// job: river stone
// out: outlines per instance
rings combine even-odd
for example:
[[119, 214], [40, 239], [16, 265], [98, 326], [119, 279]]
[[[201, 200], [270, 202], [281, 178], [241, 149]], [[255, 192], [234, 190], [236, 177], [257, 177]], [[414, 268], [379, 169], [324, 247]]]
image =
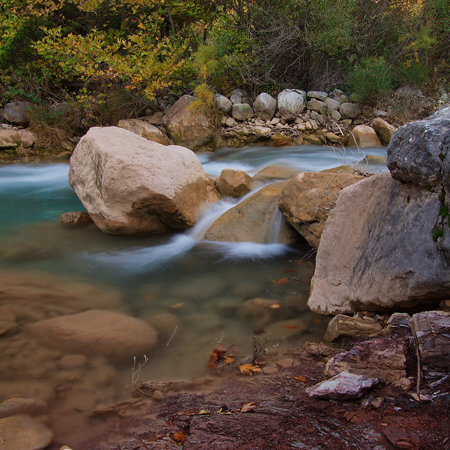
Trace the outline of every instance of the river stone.
[[20, 132], [17, 130], [8, 130], [0, 129], [0, 150], [2, 150], [11, 148], [15, 148], [21, 145], [21, 139]]
[[162, 131], [155, 126], [151, 124], [144, 120], [138, 119], [124, 119], [119, 121], [118, 126], [120, 128], [122, 128], [132, 132], [135, 134], [151, 141], [159, 143], [163, 145], [171, 145], [168, 139]]
[[268, 94], [266, 93], [260, 93], [256, 98], [253, 104], [253, 107], [256, 115], [263, 120], [270, 120], [274, 117], [277, 107], [277, 100]]
[[340, 112], [336, 110], [334, 110], [331, 112], [331, 116], [333, 120], [337, 121], [341, 120], [342, 116]]
[[226, 114], [229, 114], [232, 108], [232, 103], [229, 99], [224, 96], [220, 94], [215, 94], [214, 96], [214, 100], [217, 107]]
[[[403, 182], [411, 182], [421, 186], [439, 187], [443, 181], [443, 172], [448, 186], [450, 171], [443, 169], [443, 159], [445, 166], [449, 167], [450, 157], [445, 157], [449, 154], [450, 142], [450, 108], [446, 108], [432, 115], [426, 119], [409, 123], [398, 128], [392, 137], [387, 150], [388, 155], [387, 164], [394, 178]], [[449, 194], [450, 189], [446, 189]]]
[[325, 222], [334, 206], [338, 196], [343, 189], [363, 179], [364, 178], [357, 175], [328, 173], [302, 172], [294, 176], [286, 185], [283, 189], [279, 200], [278, 207], [289, 224], [297, 230], [308, 242], [313, 247], [317, 248], [319, 245]]
[[273, 243], [280, 243], [285, 244], [294, 243], [297, 239], [297, 234], [282, 217], [277, 207], [279, 197], [286, 182], [278, 182], [269, 185], [263, 188], [226, 212], [216, 220], [206, 233], [205, 239], [213, 241], [240, 242]]
[[411, 323], [418, 340], [422, 367], [426, 375], [431, 378], [429, 374], [438, 373], [446, 376], [450, 371], [450, 312], [444, 311], [428, 311], [415, 314], [412, 318]]
[[0, 442], [2, 450], [43, 450], [50, 444], [53, 438], [53, 434], [51, 430], [40, 422], [30, 417], [23, 415], [8, 417], [0, 419]]
[[234, 89], [236, 90], [233, 90], [230, 97], [230, 100], [234, 106], [234, 104], [246, 103], [245, 95], [244, 92], [239, 89]]
[[350, 134], [348, 144], [349, 147], [366, 148], [377, 147], [381, 147], [381, 143], [374, 129], [368, 126], [364, 125], [359, 125], [354, 127]]
[[191, 103], [196, 99], [192, 96], [188, 95], [184, 95], [170, 108], [164, 116], [164, 121], [166, 125], [166, 129], [169, 137], [174, 144], [184, 146], [194, 151], [206, 149], [214, 149], [215, 144], [214, 140], [216, 133], [216, 128], [213, 123], [213, 120], [209, 112], [201, 106], [192, 107]]
[[295, 89], [287, 89], [278, 94], [278, 110], [280, 114], [280, 118], [287, 121], [291, 121], [295, 120], [304, 109], [305, 105], [305, 99], [306, 95], [304, 91], [299, 90]]
[[218, 194], [202, 168], [201, 163], [193, 152], [186, 148], [178, 146], [164, 146], [140, 137], [126, 130], [115, 127], [98, 128], [94, 126], [82, 138], [75, 149], [70, 161], [69, 181], [96, 225], [105, 233], [116, 235], [133, 235], [165, 232], [170, 229], [181, 230], [194, 225], [203, 203], [217, 201]]
[[232, 197], [240, 197], [250, 192], [252, 188], [253, 182], [252, 178], [247, 174], [243, 171], [234, 169], [223, 169], [217, 181], [218, 188], [222, 195]]
[[406, 376], [406, 353], [408, 349], [405, 341], [387, 338], [377, 338], [362, 342], [355, 345], [350, 351], [344, 352], [332, 357], [327, 363], [325, 369], [326, 376], [334, 376], [339, 373], [347, 371], [358, 374], [376, 378], [385, 383], [395, 383]]
[[93, 223], [93, 221], [87, 212], [81, 211], [71, 211], [62, 214], [59, 219], [59, 224], [66, 227], [82, 227], [87, 225]]
[[265, 326], [273, 322], [286, 318], [288, 311], [278, 302], [274, 300], [259, 298], [255, 298], [246, 301], [239, 306], [238, 313], [239, 319], [256, 327]]
[[382, 144], [387, 145], [389, 144], [392, 136], [396, 129], [393, 125], [390, 124], [386, 121], [378, 117], [372, 120], [371, 126], [377, 134]]
[[314, 98], [307, 103], [307, 108], [308, 110], [316, 112], [322, 114], [327, 110], [327, 108], [326, 104], [322, 101], [321, 101]]
[[321, 91], [308, 91], [307, 93], [307, 97], [310, 98], [316, 99], [322, 101], [324, 101], [328, 96], [329, 95], [325, 92]]
[[448, 297], [450, 277], [444, 253], [433, 240], [433, 231], [442, 206], [437, 194], [419, 186], [401, 183], [393, 179], [389, 172], [367, 178], [343, 190], [325, 225], [316, 259], [316, 266], [308, 302], [310, 309], [319, 314], [353, 314], [355, 310], [375, 311], [403, 309], [421, 304], [429, 306]]
[[254, 116], [254, 112], [251, 106], [247, 103], [235, 103], [237, 104], [233, 104], [232, 111], [232, 115], [235, 120], [240, 121], [244, 121], [249, 119], [253, 117]]
[[35, 416], [45, 414], [47, 411], [47, 405], [44, 401], [40, 399], [24, 398], [10, 398], [0, 403], [0, 418], [8, 417], [12, 416], [21, 415]]
[[378, 379], [352, 373], [345, 371], [327, 380], [319, 383], [305, 390], [311, 398], [324, 398], [342, 400], [359, 398], [369, 389], [378, 384]]
[[27, 113], [30, 108], [30, 103], [22, 101], [7, 103], [4, 108], [3, 115], [6, 120], [11, 124], [26, 127], [29, 125], [30, 121]]
[[330, 342], [338, 340], [344, 337], [355, 336], [365, 337], [376, 336], [381, 332], [382, 328], [376, 319], [363, 319], [339, 314], [336, 316], [329, 322], [326, 333], [323, 338], [326, 341]]
[[355, 119], [359, 117], [362, 113], [362, 109], [360, 105], [355, 103], [342, 103], [340, 106], [339, 111], [342, 116], [346, 118]]
[[327, 113], [330, 114], [334, 111], [338, 112], [339, 111], [340, 103], [337, 101], [333, 99], [328, 97], [324, 101], [325, 104], [327, 109]]
[[96, 310], [91, 310], [85, 312], [53, 318], [38, 322], [29, 326], [32, 333], [40, 342], [49, 346], [68, 353], [80, 354], [88, 356], [105, 356], [118, 361], [132, 361], [133, 356], [145, 354], [156, 346], [158, 338], [156, 330], [144, 322], [128, 315], [108, 311]]
[[276, 166], [267, 166], [254, 175], [253, 178], [256, 181], [279, 180], [287, 180], [291, 178], [298, 173], [298, 169], [294, 167]]

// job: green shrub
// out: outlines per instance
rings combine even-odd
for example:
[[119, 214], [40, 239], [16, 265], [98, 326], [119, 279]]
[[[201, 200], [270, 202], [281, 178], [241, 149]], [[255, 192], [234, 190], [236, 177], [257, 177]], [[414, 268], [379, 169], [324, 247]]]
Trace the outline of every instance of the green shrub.
[[411, 63], [406, 63], [401, 65], [398, 70], [396, 74], [396, 80], [402, 85], [406, 85], [417, 88], [422, 85], [425, 81], [427, 77], [428, 73], [428, 68], [423, 64], [419, 62], [415, 62]]
[[347, 84], [351, 92], [355, 94], [358, 102], [363, 103], [375, 103], [379, 98], [387, 95], [393, 87], [393, 81], [390, 69], [383, 58], [378, 58], [374, 59], [370, 58], [364, 60], [358, 65], [354, 67], [347, 80]]

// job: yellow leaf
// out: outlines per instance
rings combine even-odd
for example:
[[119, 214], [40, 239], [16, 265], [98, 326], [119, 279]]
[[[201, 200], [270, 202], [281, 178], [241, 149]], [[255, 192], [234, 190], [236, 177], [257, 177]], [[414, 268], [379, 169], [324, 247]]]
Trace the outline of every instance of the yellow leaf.
[[246, 364], [239, 366], [239, 369], [242, 374], [252, 376], [253, 374], [254, 373], [261, 372], [261, 369], [251, 364]]

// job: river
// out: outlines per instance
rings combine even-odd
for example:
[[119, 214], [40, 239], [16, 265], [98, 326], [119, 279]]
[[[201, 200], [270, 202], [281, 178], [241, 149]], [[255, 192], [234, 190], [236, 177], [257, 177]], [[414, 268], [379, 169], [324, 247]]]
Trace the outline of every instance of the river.
[[[265, 349], [302, 345], [307, 341], [321, 341], [328, 320], [309, 311], [306, 305], [310, 280], [314, 271], [314, 258], [306, 244], [290, 247], [275, 243], [270, 244], [205, 242], [202, 237], [213, 219], [234, 204], [223, 200], [206, 212], [195, 227], [184, 232], [153, 236], [123, 237], [104, 235], [94, 225], [78, 229], [69, 229], [58, 225], [58, 218], [64, 212], [84, 209], [67, 182], [69, 164], [17, 165], [0, 166], [0, 323], [5, 319], [1, 314], [13, 313], [17, 327], [0, 336], [0, 399], [11, 397], [43, 398], [49, 405], [49, 424], [55, 434], [55, 444], [75, 445], [81, 434], [89, 433], [91, 410], [102, 405], [111, 404], [129, 396], [132, 389], [131, 376], [133, 357], [119, 366], [102, 357], [72, 359], [62, 352], [43, 346], [28, 333], [27, 326], [41, 320], [93, 309], [104, 309], [129, 314], [160, 328], [159, 347], [148, 356], [152, 360], [164, 349], [155, 363], [141, 370], [142, 379], [187, 379], [208, 374], [209, 353], [221, 342], [225, 347], [235, 345], [239, 355], [251, 354], [253, 324], [243, 318], [242, 306], [247, 300], [257, 298], [270, 299], [285, 307], [289, 314], [270, 325], [264, 341]], [[300, 171], [318, 171], [342, 165], [342, 161], [353, 164], [364, 156], [359, 152], [342, 154], [326, 147], [301, 146], [278, 149], [258, 147], [198, 155], [207, 174], [218, 175], [223, 168], [241, 169], [252, 175], [268, 165], [285, 166]], [[365, 149], [365, 154], [386, 156], [386, 148]], [[374, 173], [385, 171], [386, 167], [374, 165], [367, 168]], [[165, 346], [176, 327], [177, 331], [169, 346]], [[276, 325], [289, 318], [291, 325]], [[141, 362], [144, 355], [133, 355]]]

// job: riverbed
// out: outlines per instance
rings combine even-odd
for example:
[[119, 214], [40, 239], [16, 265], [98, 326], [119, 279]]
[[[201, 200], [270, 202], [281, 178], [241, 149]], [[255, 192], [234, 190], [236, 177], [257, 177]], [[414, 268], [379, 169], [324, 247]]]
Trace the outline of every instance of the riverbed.
[[[309, 341], [321, 341], [328, 319], [314, 314], [307, 309], [310, 280], [314, 272], [314, 251], [304, 242], [292, 247], [275, 242], [268, 244], [206, 242], [202, 236], [215, 218], [237, 201], [225, 200], [206, 211], [194, 228], [185, 232], [151, 236], [123, 237], [104, 235], [93, 225], [78, 229], [63, 228], [58, 222], [59, 216], [66, 211], [85, 210], [66, 180], [70, 164], [0, 165], [0, 306], [13, 313], [17, 327], [0, 336], [0, 399], [14, 396], [42, 398], [49, 404], [49, 424], [55, 434], [55, 443], [75, 445], [81, 431], [85, 434], [89, 432], [91, 410], [105, 404], [111, 404], [129, 396], [133, 388], [131, 374], [134, 358], [118, 365], [103, 357], [76, 358], [38, 343], [28, 332], [27, 327], [38, 321], [93, 309], [108, 310], [131, 315], [158, 328], [159, 334], [158, 348], [147, 356], [153, 364], [147, 364], [140, 373], [143, 379], [187, 379], [208, 374], [209, 353], [220, 343], [227, 347], [236, 346], [234, 352], [240, 356], [252, 353], [252, 336], [256, 325], [242, 314], [242, 304], [251, 299], [269, 299], [288, 312], [268, 325], [263, 338], [264, 351], [290, 346], [300, 346]], [[319, 171], [346, 164], [355, 164], [365, 156], [360, 152], [337, 152], [325, 147], [301, 146], [278, 149], [258, 147], [198, 155], [207, 174], [217, 176], [223, 168], [242, 169], [252, 176], [271, 164], [300, 171]], [[386, 156], [386, 148], [365, 149], [367, 155]], [[362, 167], [374, 173], [386, 170], [382, 164]], [[138, 363], [144, 361], [144, 355], [134, 355]]]

